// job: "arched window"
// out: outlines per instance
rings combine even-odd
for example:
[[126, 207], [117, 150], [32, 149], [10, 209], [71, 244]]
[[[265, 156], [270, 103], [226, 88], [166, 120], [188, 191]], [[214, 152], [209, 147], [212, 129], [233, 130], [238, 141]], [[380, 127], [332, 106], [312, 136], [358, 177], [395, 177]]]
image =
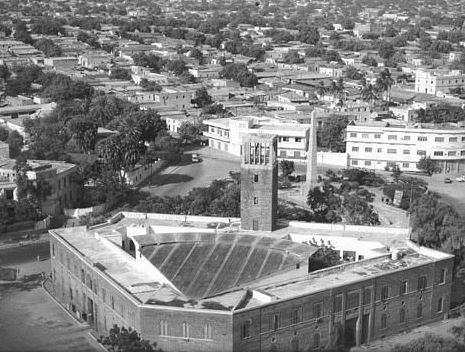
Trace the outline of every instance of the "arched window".
[[315, 348], [319, 348], [320, 346], [320, 335], [319, 333], [315, 333], [313, 336], [313, 346], [314, 350]]
[[382, 314], [381, 319], [381, 329], [385, 329], [387, 326], [387, 316], [386, 314]]
[[209, 340], [213, 339], [212, 338], [212, 331], [211, 324], [207, 323], [205, 324], [204, 325], [204, 331], [203, 329], [204, 335], [204, 339]]
[[161, 320], [159, 324], [160, 334], [160, 336], [168, 336], [168, 324], [166, 320]]
[[190, 334], [190, 327], [188, 323], [184, 322], [182, 324], [182, 329], [183, 337], [185, 338], [189, 338]]
[[406, 317], [405, 309], [403, 308], [401, 308], [399, 314], [399, 322], [401, 323], [405, 323]]

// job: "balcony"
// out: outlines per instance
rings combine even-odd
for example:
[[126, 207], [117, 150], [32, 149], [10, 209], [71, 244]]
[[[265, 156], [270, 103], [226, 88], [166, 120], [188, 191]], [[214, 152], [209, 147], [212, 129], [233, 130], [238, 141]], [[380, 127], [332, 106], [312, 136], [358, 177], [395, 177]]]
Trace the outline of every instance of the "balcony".
[[207, 132], [209, 131], [204, 131], [203, 134], [205, 137], [210, 138], [217, 140], [223, 141], [224, 142], [228, 142], [228, 144], [230, 140], [229, 137], [223, 136], [225, 135], [220, 135], [215, 133]]

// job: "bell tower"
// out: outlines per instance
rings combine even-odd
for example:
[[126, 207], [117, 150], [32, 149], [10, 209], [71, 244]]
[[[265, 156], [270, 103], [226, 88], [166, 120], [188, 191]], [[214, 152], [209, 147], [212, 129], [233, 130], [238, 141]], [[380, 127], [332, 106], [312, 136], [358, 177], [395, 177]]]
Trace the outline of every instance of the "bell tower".
[[273, 135], [259, 134], [250, 134], [243, 137], [242, 145], [241, 168], [241, 225], [243, 230], [268, 231], [273, 231], [276, 225], [277, 211], [278, 172], [277, 153], [277, 137]]

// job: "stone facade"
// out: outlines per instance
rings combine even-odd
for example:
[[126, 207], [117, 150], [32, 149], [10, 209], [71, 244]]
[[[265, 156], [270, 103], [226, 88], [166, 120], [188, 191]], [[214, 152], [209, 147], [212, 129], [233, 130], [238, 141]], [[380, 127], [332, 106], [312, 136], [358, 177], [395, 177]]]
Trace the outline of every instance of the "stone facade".
[[278, 176], [277, 153], [277, 137], [269, 135], [247, 135], [243, 137], [241, 171], [241, 220], [242, 228], [246, 230], [272, 231], [275, 229], [277, 214], [277, 182]]

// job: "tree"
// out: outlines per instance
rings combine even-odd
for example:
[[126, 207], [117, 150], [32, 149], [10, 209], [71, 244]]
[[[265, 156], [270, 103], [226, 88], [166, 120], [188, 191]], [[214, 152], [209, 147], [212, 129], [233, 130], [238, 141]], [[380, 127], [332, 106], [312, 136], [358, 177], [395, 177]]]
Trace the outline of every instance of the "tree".
[[47, 38], [43, 38], [38, 40], [34, 43], [34, 47], [38, 50], [42, 51], [46, 57], [53, 57], [60, 56], [62, 55], [62, 51], [60, 47], [56, 45], [53, 41]]
[[9, 131], [6, 129], [0, 126], [0, 141], [5, 142], [7, 141], [9, 135]]
[[381, 58], [382, 57], [384, 59], [388, 59], [392, 57], [396, 51], [395, 50], [394, 46], [389, 42], [385, 41], [380, 41], [380, 42], [378, 45], [378, 52]]
[[388, 106], [390, 105], [391, 93], [391, 88], [394, 83], [395, 83], [393, 78], [391, 76], [389, 69], [388, 70], [387, 68], [380, 72], [380, 76], [377, 79], [375, 84], [375, 88], [377, 91], [385, 93], [386, 97], [387, 104]]
[[433, 160], [429, 157], [422, 157], [417, 164], [417, 168], [424, 171], [430, 176], [432, 176], [432, 174], [439, 171], [440, 169]]
[[457, 342], [454, 338], [438, 336], [427, 333], [422, 337], [418, 338], [404, 345], [396, 345], [390, 352], [459, 352], [464, 350], [465, 346], [458, 341]]
[[160, 349], [156, 349], [157, 343], [151, 343], [147, 340], [141, 338], [139, 334], [136, 330], [132, 330], [131, 328], [127, 329], [123, 327], [119, 327], [115, 324], [110, 330], [108, 336], [102, 337], [100, 342], [105, 346], [107, 346], [108, 350], [114, 352], [154, 352], [161, 351]]
[[98, 128], [97, 123], [87, 118], [79, 116], [71, 120], [70, 125], [70, 134], [74, 136], [78, 147], [84, 151], [85, 153], [89, 153], [94, 150], [97, 138], [97, 132]]
[[309, 271], [314, 271], [330, 267], [341, 264], [341, 258], [339, 253], [332, 244], [328, 241], [327, 245], [322, 239], [319, 244], [313, 237], [310, 241], [304, 243], [315, 247], [319, 247], [318, 251], [313, 254], [309, 259], [310, 265]]
[[358, 225], [365, 225], [374, 226], [380, 224], [378, 214], [374, 210], [372, 205], [369, 205], [366, 201], [355, 194], [350, 194], [344, 198], [343, 204], [344, 210], [344, 214], [346, 219], [349, 224]]
[[335, 189], [329, 182], [325, 182], [322, 187], [316, 187], [310, 190], [307, 195], [307, 205], [309, 205], [316, 217], [316, 221], [327, 222], [339, 222], [341, 219], [338, 214], [341, 208], [341, 200], [335, 193]]
[[7, 140], [6, 141], [9, 145], [10, 154], [10, 158], [16, 158], [21, 152], [21, 150], [24, 144], [23, 137], [16, 131], [11, 131], [8, 136]]
[[317, 27], [307, 26], [302, 26], [299, 30], [298, 38], [297, 39], [302, 42], [308, 44], [314, 44], [318, 43], [320, 39], [320, 35]]
[[184, 121], [179, 128], [178, 132], [181, 138], [188, 141], [192, 142], [196, 142], [200, 140], [202, 135], [202, 126], [200, 126], [188, 121]]
[[293, 50], [290, 50], [290, 51], [286, 53], [283, 59], [283, 60], [285, 63], [294, 64], [298, 64], [303, 62], [303, 60], [297, 52]]
[[145, 78], [143, 78], [140, 83], [141, 87], [142, 87], [148, 91], [154, 91], [159, 92], [163, 90], [163, 87], [157, 83], [153, 81], [150, 81]]
[[364, 75], [358, 69], [353, 66], [351, 66], [349, 65], [346, 70], [345, 73], [345, 77], [352, 80], [360, 80], [364, 78]]
[[191, 100], [192, 104], [193, 104], [200, 108], [210, 105], [214, 102], [212, 98], [209, 94], [207, 89], [204, 87], [202, 87], [196, 90], [194, 99]]
[[118, 67], [111, 69], [110, 78], [110, 79], [123, 80], [131, 80], [131, 73], [126, 69]]
[[289, 175], [293, 173], [295, 170], [294, 162], [290, 160], [281, 160], [279, 164], [284, 178], [287, 179]]
[[355, 22], [351, 19], [346, 17], [342, 23], [343, 28], [347, 30], [351, 30], [354, 29], [355, 25]]
[[327, 149], [334, 152], [345, 152], [345, 130], [347, 126], [348, 122], [348, 118], [344, 116], [331, 115], [325, 122], [320, 130], [317, 131], [317, 141], [319, 146]]

